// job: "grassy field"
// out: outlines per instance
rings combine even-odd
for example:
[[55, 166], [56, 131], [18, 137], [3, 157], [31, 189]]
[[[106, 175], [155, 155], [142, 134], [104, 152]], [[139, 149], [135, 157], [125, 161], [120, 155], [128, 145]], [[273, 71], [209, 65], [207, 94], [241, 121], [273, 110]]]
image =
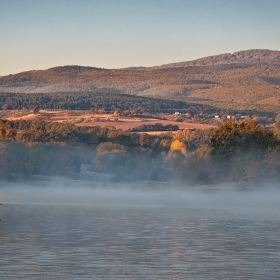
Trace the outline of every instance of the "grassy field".
[[117, 116], [110, 114], [95, 114], [88, 111], [59, 110], [55, 111], [51, 110], [40, 110], [39, 114], [35, 114], [31, 111], [13, 110], [2, 110], [0, 113], [0, 118], [3, 119], [14, 120], [18, 119], [27, 120], [41, 120], [53, 122], [69, 122], [73, 123], [78, 126], [99, 126], [104, 127], [109, 126], [113, 126], [118, 129], [126, 130], [134, 128], [143, 125], [151, 125], [159, 123], [166, 125], [172, 124], [173, 125], [178, 125], [180, 129], [206, 129], [214, 127], [213, 125], [201, 124], [197, 123], [179, 122], [168, 120], [152, 118], [142, 117], [129, 117]]

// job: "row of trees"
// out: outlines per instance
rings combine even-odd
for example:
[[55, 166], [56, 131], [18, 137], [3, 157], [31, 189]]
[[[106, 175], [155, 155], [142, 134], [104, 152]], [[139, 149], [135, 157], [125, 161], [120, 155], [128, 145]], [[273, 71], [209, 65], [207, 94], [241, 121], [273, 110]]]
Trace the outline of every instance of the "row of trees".
[[[2, 120], [0, 123], [0, 138], [3, 144], [4, 155], [11, 154], [12, 150], [17, 151], [12, 146], [20, 147], [24, 152], [18, 153], [20, 158], [15, 157], [16, 153], [9, 157], [5, 156], [4, 163], [19, 161], [18, 165], [12, 164], [13, 168], [8, 171], [3, 168], [10, 178], [12, 173], [16, 176], [39, 174], [54, 174], [48, 167], [44, 168], [42, 166], [48, 165], [49, 159], [44, 157], [43, 153], [53, 154], [46, 149], [58, 149], [55, 154], [60, 155], [52, 161], [60, 159], [63, 166], [63, 160], [67, 161], [66, 166], [70, 161], [68, 157], [74, 158], [78, 154], [77, 167], [81, 162], [90, 165], [89, 169], [92, 171], [105, 173], [110, 172], [114, 174], [115, 180], [152, 180], [167, 180], [174, 177], [173, 172], [165, 160], [168, 154], [173, 138], [172, 133], [167, 133], [155, 136], [146, 134], [141, 134], [124, 131], [110, 127], [77, 127], [71, 124], [65, 123], [52, 123], [41, 121], [25, 121], [21, 120], [13, 121]], [[69, 171], [73, 172], [79, 168], [68, 167], [65, 172], [58, 168], [54, 168], [59, 174], [64, 175]], [[28, 161], [33, 168], [23, 168]], [[75, 151], [75, 154], [68, 154], [68, 147], [71, 151]], [[41, 167], [37, 162], [36, 160], [41, 161]], [[198, 143], [193, 143], [192, 146], [198, 145]], [[192, 138], [189, 142], [195, 142]], [[65, 152], [67, 156], [62, 156]]]
[[279, 179], [280, 173], [280, 144], [278, 136], [278, 129], [272, 130], [268, 130], [251, 120], [238, 123], [232, 122], [226, 122], [214, 130], [210, 138], [211, 144], [206, 143], [195, 149], [186, 153], [184, 157], [175, 156], [173, 165], [179, 167], [174, 169], [178, 177], [184, 180], [195, 182], [202, 182], [204, 183], [226, 181], [247, 181], [251, 180], [256, 181]]
[[169, 125], [164, 125], [161, 123], [157, 123], [155, 124], [143, 125], [136, 127], [132, 128], [131, 131], [134, 132], [140, 132], [157, 131], [174, 131], [179, 130], [179, 126], [177, 125], [167, 124]]
[[0, 123], [0, 137], [1, 141], [0, 158], [0, 177], [9, 179], [18, 176], [47, 175], [63, 175], [79, 173], [81, 163], [87, 164], [88, 171], [107, 174], [111, 174], [111, 180], [117, 181], [151, 180], [166, 181], [176, 178], [192, 184], [206, 184], [232, 180], [236, 181], [270, 179], [278, 179], [280, 174], [280, 163], [279, 120], [277, 122], [274, 130], [264, 128], [253, 121], [233, 122], [226, 122], [217, 128], [209, 130], [179, 130], [174, 133], [167, 133], [154, 136], [145, 133], [141, 134], [118, 130], [114, 128], [88, 127], [76, 127], [70, 124], [49, 123], [41, 121], [2, 121]]

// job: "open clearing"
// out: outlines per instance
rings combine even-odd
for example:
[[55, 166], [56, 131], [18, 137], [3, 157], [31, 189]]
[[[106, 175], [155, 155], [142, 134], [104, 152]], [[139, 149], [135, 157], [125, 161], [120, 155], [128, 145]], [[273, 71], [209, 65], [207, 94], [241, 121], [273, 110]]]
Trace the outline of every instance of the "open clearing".
[[60, 110], [40, 110], [39, 114], [34, 114], [32, 111], [24, 110], [2, 110], [0, 113], [0, 119], [16, 120], [20, 119], [25, 120], [41, 120], [53, 122], [69, 122], [73, 123], [78, 126], [99, 126], [103, 127], [108, 126], [113, 126], [117, 129], [127, 130], [143, 125], [152, 125], [158, 123], [162, 123], [162, 125], [178, 125], [180, 129], [206, 129], [215, 127], [214, 125], [202, 124], [197, 123], [179, 122], [169, 120], [159, 119], [147, 117], [129, 117], [117, 116], [110, 114], [95, 114], [88, 111]]

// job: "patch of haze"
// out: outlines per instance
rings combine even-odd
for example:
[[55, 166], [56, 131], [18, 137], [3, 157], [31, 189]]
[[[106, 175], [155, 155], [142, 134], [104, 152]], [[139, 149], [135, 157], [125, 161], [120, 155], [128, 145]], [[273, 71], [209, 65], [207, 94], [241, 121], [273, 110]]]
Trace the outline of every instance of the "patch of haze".
[[280, 209], [280, 190], [272, 186], [254, 190], [240, 190], [229, 188], [229, 186], [221, 185], [214, 189], [200, 188], [186, 188], [171, 186], [160, 189], [148, 188], [144, 184], [136, 188], [131, 184], [104, 184], [94, 187], [87, 185], [86, 182], [77, 181], [73, 181], [72, 184], [66, 184], [50, 183], [43, 186], [39, 186], [15, 183], [8, 183], [0, 188], [0, 202], [3, 204], [38, 204], [61, 205], [108, 206], [134, 206], [157, 207], [180, 207], [208, 209], [233, 212], [241, 215], [246, 214], [258, 216], [277, 217]]

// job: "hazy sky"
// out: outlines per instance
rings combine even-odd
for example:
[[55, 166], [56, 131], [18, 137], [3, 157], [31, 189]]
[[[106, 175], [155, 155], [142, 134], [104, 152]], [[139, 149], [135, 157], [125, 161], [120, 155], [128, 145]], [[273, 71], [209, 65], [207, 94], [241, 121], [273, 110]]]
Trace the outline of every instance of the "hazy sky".
[[211, 55], [249, 49], [265, 49], [280, 50], [280, 0], [0, 0], [0, 75], [5, 75], [33, 69], [43, 69], [63, 65], [79, 65], [109, 68], [118, 68], [132, 66], [150, 66], [189, 60]]

